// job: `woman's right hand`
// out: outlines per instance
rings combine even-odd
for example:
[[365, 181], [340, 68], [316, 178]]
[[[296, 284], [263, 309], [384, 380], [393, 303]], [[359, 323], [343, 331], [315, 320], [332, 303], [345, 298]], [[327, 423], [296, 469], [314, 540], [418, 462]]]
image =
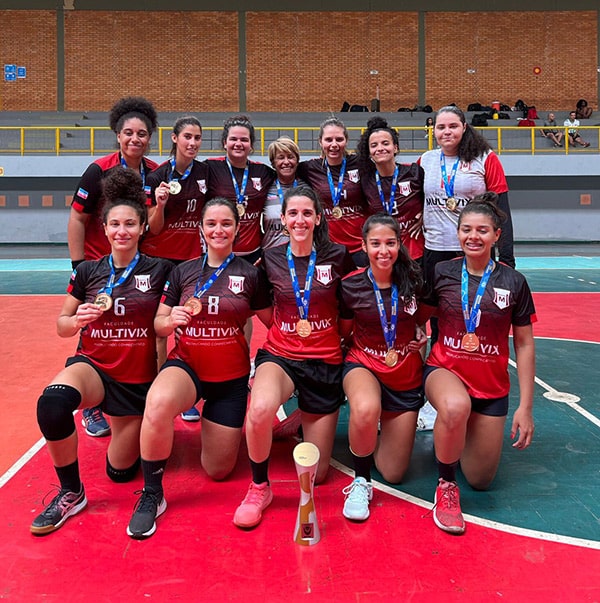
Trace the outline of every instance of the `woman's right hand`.
[[158, 206], [164, 207], [166, 204], [169, 197], [169, 184], [163, 180], [155, 190], [155, 198]]

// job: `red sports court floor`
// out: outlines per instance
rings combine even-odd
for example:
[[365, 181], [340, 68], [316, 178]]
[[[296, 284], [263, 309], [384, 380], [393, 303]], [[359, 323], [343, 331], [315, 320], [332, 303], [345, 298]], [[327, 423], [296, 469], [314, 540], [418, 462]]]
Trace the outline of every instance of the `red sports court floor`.
[[[0, 523], [0, 599], [15, 601], [245, 601], [258, 598], [268, 601], [496, 601], [600, 601], [600, 517], [598, 471], [600, 452], [599, 348], [600, 338], [600, 263], [572, 258], [538, 259], [522, 268], [534, 290], [539, 321], [535, 326], [538, 348], [535, 441], [527, 451], [515, 452], [507, 443], [498, 477], [490, 491], [481, 493], [462, 487], [463, 508], [469, 525], [464, 536], [453, 537], [437, 529], [428, 513], [436, 479], [430, 432], [418, 432], [412, 467], [404, 484], [395, 487], [379, 482], [368, 522], [352, 524], [341, 517], [342, 489], [348, 482], [346, 439], [347, 410], [342, 415], [335, 448], [336, 459], [327, 482], [315, 489], [322, 541], [312, 548], [298, 546], [292, 541], [299, 491], [292, 459], [293, 439], [275, 443], [271, 474], [275, 499], [258, 528], [248, 532], [237, 529], [230, 520], [250, 481], [244, 449], [232, 478], [219, 484], [209, 480], [199, 466], [200, 428], [177, 420], [175, 449], [164, 480], [169, 509], [159, 520], [156, 535], [145, 541], [134, 541], [124, 534], [141, 482], [115, 485], [103, 474], [107, 439], [80, 438], [80, 463], [89, 503], [86, 510], [70, 520], [56, 533], [40, 538], [31, 535], [28, 527], [55, 479], [35, 421], [36, 398], [75, 347], [75, 339], [61, 340], [55, 334], [55, 321], [63, 296], [34, 293], [54, 288], [45, 275], [25, 266], [18, 272], [6, 272], [0, 263], [0, 349], [3, 362], [0, 455], [0, 500], [4, 514]], [[575, 395], [579, 400], [568, 404], [543, 397], [558, 391]], [[257, 326], [254, 343], [258, 345], [262, 331]], [[24, 271], [29, 271], [27, 285], [22, 282]]]

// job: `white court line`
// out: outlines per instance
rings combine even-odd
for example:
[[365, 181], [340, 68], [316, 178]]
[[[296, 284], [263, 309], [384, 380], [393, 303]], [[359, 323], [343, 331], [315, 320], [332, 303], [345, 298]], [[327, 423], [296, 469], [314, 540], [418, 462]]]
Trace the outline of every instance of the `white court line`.
[[41, 438], [19, 459], [0, 477], [0, 489], [30, 460], [45, 444], [45, 439]]
[[[463, 517], [471, 523], [511, 534], [538, 539], [561, 544], [565, 544], [600, 550], [600, 542], [596, 541], [572, 537], [523, 528], [486, 519], [463, 513]], [[397, 498], [431, 511], [432, 507], [432, 503], [403, 492], [373, 479], [373, 484], [377, 489]], [[354, 471], [345, 465], [331, 458], [330, 465], [339, 471], [347, 475], [351, 478], [354, 478]]]

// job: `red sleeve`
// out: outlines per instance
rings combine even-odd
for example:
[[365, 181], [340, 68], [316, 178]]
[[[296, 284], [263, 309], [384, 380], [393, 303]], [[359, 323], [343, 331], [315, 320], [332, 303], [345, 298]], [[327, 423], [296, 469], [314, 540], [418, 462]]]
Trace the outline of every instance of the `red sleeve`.
[[485, 181], [487, 190], [499, 194], [508, 192], [508, 188], [504, 171], [498, 156], [494, 152], [490, 152], [484, 162], [485, 172]]

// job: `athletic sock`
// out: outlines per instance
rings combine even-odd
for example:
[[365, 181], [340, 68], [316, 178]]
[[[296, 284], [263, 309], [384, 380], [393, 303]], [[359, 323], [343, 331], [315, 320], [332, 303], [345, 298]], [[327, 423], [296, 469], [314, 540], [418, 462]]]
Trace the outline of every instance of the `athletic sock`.
[[268, 474], [269, 456], [267, 459], [261, 462], [257, 462], [250, 460], [251, 469], [252, 473], [252, 479], [254, 483], [259, 484], [266, 482], [269, 483]]
[[142, 459], [141, 462], [143, 478], [144, 478], [144, 489], [155, 494], [162, 494], [163, 490], [162, 485], [162, 481], [167, 462], [167, 459], [155, 461], [149, 461]]
[[371, 482], [371, 469], [373, 465], [373, 453], [369, 454], [365, 456], [358, 456], [350, 449], [352, 455], [355, 472], [355, 477], [363, 477], [367, 482]]
[[445, 481], [454, 482], [456, 481], [456, 471], [459, 464], [459, 460], [449, 464], [443, 463], [437, 459], [436, 459], [438, 467], [439, 477]]
[[62, 467], [55, 467], [56, 472], [62, 489], [77, 493], [81, 492], [81, 484], [79, 470], [78, 460], [76, 460], [72, 463]]

